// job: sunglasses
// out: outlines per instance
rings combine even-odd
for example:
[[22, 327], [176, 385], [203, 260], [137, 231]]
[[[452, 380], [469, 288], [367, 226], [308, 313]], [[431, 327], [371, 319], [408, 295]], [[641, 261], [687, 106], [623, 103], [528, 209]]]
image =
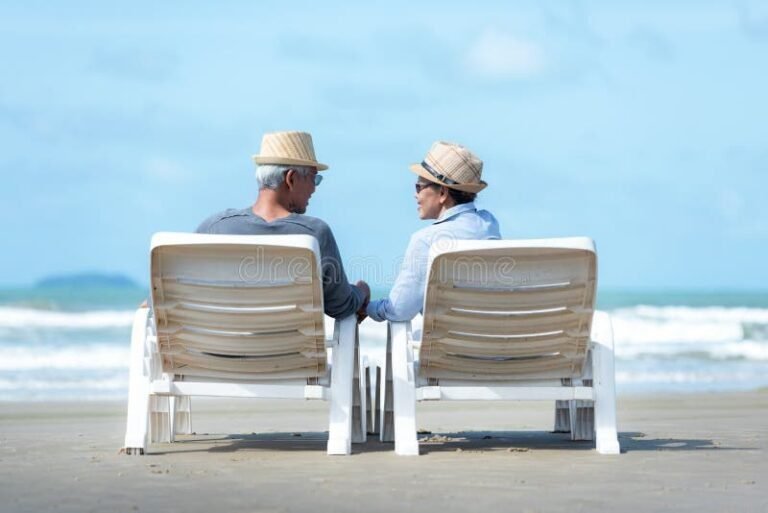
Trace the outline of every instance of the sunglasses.
[[[323, 176], [321, 175], [317, 174], [312, 178], [311, 178], [313, 181], [315, 186], [319, 186], [323, 179]], [[291, 170], [290, 168], [289, 171]]]
[[423, 189], [430, 187], [439, 187], [439, 185], [434, 183], [422, 183], [418, 182], [416, 183], [415, 184], [415, 190], [418, 195]]

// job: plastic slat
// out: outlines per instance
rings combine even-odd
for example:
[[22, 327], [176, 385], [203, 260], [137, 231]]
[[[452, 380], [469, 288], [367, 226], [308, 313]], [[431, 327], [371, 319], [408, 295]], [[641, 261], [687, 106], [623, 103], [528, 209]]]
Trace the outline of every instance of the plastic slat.
[[[322, 321], [321, 315], [309, 315], [298, 310], [276, 313], [250, 313], [234, 314], [193, 311], [180, 309], [166, 310], [157, 309], [158, 315], [164, 317], [168, 323], [174, 322], [179, 324], [203, 327], [225, 327], [230, 330], [237, 330], [262, 331], [285, 329], [296, 329], [314, 324]], [[160, 324], [161, 329], [164, 324]]]
[[162, 352], [177, 350], [182, 348], [211, 353], [249, 356], [248, 355], [260, 356], [282, 352], [297, 352], [313, 350], [319, 352], [325, 352], [325, 342], [323, 338], [306, 337], [297, 332], [285, 335], [257, 336], [246, 338], [232, 338], [214, 337], [189, 333], [181, 332], [174, 335], [157, 337]]
[[500, 303], [511, 309], [531, 310], [580, 305], [585, 293], [585, 284], [572, 284], [565, 287], [560, 287], [549, 290], [524, 289], [512, 294], [505, 290], [492, 290], [479, 288], [469, 289], [438, 287], [437, 294], [439, 303], [449, 305], [454, 308], [478, 309], [498, 307]]
[[[512, 342], [480, 343], [446, 337], [440, 340], [439, 349], [449, 354], [479, 355], [492, 356], [532, 356], [555, 353], [570, 353], [577, 354], [588, 342], [587, 338], [556, 337], [540, 340], [524, 342]], [[434, 347], [431, 354], [436, 354]]]
[[494, 376], [505, 379], [513, 379], [528, 376], [543, 378], [552, 378], [562, 375], [571, 375], [581, 373], [580, 361], [557, 355], [527, 360], [503, 361], [480, 361], [464, 358], [459, 358], [448, 356], [438, 356], [430, 361], [429, 368], [421, 367], [422, 374], [427, 377], [441, 377], [441, 372], [446, 370], [482, 376], [487, 380]]
[[296, 303], [312, 297], [313, 291], [311, 284], [295, 284], [282, 287], [273, 286], [269, 288], [268, 294], [263, 294], [265, 288], [243, 287], [219, 287], [179, 283], [176, 279], [163, 278], [162, 280], [165, 300], [169, 301], [190, 298], [205, 302], [223, 304], [271, 305], [283, 301], [287, 303]]
[[[325, 370], [324, 361], [314, 358], [308, 358], [301, 354], [296, 354], [255, 358], [234, 358], [203, 354], [181, 353], [183, 354], [163, 355], [163, 366], [165, 371], [181, 374], [188, 374], [184, 368], [189, 366], [227, 372], [242, 373], [268, 373], [299, 369], [312, 369], [312, 373], [308, 374], [313, 376], [320, 375]], [[322, 361], [323, 365], [318, 364]]]
[[324, 373], [327, 366], [318, 255], [309, 247], [269, 245], [286, 239], [277, 238], [262, 246], [231, 244], [152, 244], [152, 300], [158, 328], [158, 343], [163, 370], [183, 378], [257, 379], [265, 376], [318, 377]]
[[437, 313], [431, 316], [433, 323], [431, 328], [425, 334], [453, 331], [476, 333], [502, 334], [500, 335], [559, 331], [560, 330], [572, 330], [588, 324], [592, 312], [576, 313], [568, 311], [553, 313], [521, 315], [481, 315], [462, 313]]
[[506, 248], [448, 252], [435, 257], [431, 264], [425, 304], [424, 332], [421, 345], [419, 374], [421, 378], [482, 379], [555, 379], [580, 375], [587, 354], [588, 338], [593, 313], [596, 270], [596, 260], [593, 252], [583, 249], [559, 248]]

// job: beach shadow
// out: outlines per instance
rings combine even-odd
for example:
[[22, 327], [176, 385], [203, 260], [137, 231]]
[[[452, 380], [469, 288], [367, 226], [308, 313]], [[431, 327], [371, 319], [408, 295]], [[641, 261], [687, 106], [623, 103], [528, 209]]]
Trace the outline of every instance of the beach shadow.
[[712, 439], [678, 438], [646, 438], [645, 433], [639, 432], [620, 432], [619, 439], [622, 453], [626, 452], [641, 451], [691, 451], [714, 450], [722, 451], [733, 450], [748, 450], [751, 448], [743, 447], [724, 447], [718, 442]]
[[[523, 452], [539, 450], [591, 451], [595, 449], [594, 440], [578, 441], [571, 441], [569, 433], [558, 433], [546, 431], [467, 431], [452, 433], [424, 433], [419, 435], [420, 453], [425, 454], [432, 452], [482, 451], [505, 450], [509, 452]], [[724, 450], [746, 450], [749, 448], [733, 447], [723, 447], [717, 441], [710, 439], [678, 438], [654, 439], [646, 438], [644, 433], [636, 432], [623, 432], [618, 434], [622, 453], [637, 451], [679, 451]]]
[[[274, 451], [297, 452], [303, 451], [316, 452], [324, 454], [327, 450], [328, 432], [278, 432], [222, 435], [206, 434], [180, 435], [173, 444], [153, 444], [149, 451], [149, 455], [157, 455], [199, 452], [222, 453], [232, 453], [240, 451]], [[380, 442], [377, 435], [369, 435], [367, 442], [360, 444], [352, 444], [352, 454], [387, 451], [393, 451], [393, 444]]]
[[[546, 431], [462, 431], [449, 433], [421, 432], [418, 437], [421, 454], [452, 452], [478, 452], [493, 451], [524, 452], [540, 450], [594, 451], [595, 441], [572, 441], [569, 434]], [[201, 452], [218, 453], [229, 453], [255, 451], [316, 452], [323, 455], [327, 450], [328, 432], [273, 432], [261, 433], [219, 435], [199, 434], [179, 436], [174, 444], [152, 444], [149, 455], [158, 455]], [[710, 439], [678, 438], [647, 438], [643, 432], [619, 432], [619, 440], [622, 453], [638, 451], [654, 451], [751, 450], [745, 447], [723, 447], [717, 441]], [[394, 444], [390, 442], [380, 442], [377, 435], [369, 435], [366, 444], [352, 444], [352, 454], [390, 452], [394, 451]]]
[[581, 451], [594, 449], [594, 441], [571, 441], [568, 433], [556, 433], [544, 431], [463, 431], [452, 433], [420, 433], [419, 438], [420, 453], [424, 454], [444, 452], [477, 452], [492, 451], [525, 452], [533, 450], [572, 450]]
[[176, 453], [205, 452], [216, 453], [229, 453], [241, 451], [265, 450], [274, 451], [311, 451], [325, 452], [328, 439], [328, 432], [271, 432], [267, 433], [233, 434], [225, 435], [194, 434], [178, 436], [176, 441], [171, 444], [153, 444], [149, 452], [153, 455]]

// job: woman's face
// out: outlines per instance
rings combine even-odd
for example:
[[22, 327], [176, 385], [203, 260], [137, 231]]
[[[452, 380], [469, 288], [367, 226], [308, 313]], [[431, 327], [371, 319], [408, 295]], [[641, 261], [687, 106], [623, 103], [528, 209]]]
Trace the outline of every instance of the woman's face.
[[415, 198], [417, 202], [417, 206], [419, 218], [423, 220], [428, 219], [437, 219], [441, 213], [445, 201], [444, 197], [447, 196], [440, 185], [428, 181], [420, 177], [416, 184], [416, 189]]

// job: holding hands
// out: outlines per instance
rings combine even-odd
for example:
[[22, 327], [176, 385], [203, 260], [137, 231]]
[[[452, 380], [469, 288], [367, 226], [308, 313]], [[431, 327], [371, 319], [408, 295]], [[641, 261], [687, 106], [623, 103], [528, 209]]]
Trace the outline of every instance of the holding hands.
[[367, 317], [366, 310], [370, 300], [371, 293], [370, 288], [366, 282], [362, 280], [358, 280], [354, 285], [361, 290], [364, 294], [364, 300], [359, 310], [356, 312], [357, 316], [358, 324], [360, 323]]

